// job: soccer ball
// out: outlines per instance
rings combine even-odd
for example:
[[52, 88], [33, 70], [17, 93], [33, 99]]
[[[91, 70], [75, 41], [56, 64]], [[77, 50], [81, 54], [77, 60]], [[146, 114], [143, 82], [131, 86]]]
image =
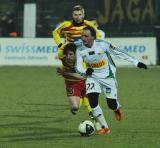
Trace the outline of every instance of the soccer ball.
[[90, 136], [94, 133], [95, 129], [94, 125], [91, 121], [87, 120], [83, 121], [79, 124], [78, 130], [82, 137], [83, 136]]

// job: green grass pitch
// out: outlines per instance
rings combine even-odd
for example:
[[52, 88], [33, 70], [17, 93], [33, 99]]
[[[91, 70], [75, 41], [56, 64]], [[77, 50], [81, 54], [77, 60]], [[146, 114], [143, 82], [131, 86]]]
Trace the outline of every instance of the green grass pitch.
[[100, 98], [100, 104], [103, 108], [104, 114], [107, 120], [111, 130], [111, 134], [99, 136], [95, 135], [88, 137], [81, 137], [77, 131], [79, 123], [83, 120], [89, 119], [88, 115], [84, 106], [80, 110], [76, 116], [71, 115], [66, 97], [63, 78], [56, 75], [54, 67], [0, 67], [0, 148], [156, 148], [160, 147], [160, 68], [150, 68], [147, 70], [132, 68], [117, 68], [118, 93], [123, 109], [123, 118], [121, 122], [116, 121], [113, 112], [107, 107], [103, 94]]

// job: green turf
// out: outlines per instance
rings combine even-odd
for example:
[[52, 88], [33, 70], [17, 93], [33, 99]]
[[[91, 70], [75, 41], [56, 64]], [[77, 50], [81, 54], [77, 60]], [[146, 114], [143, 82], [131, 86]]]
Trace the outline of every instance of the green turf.
[[78, 124], [83, 120], [89, 119], [85, 107], [82, 107], [78, 115], [72, 116], [69, 110], [67, 99], [65, 93], [63, 78], [56, 76], [54, 67], [0, 67], [0, 148], [159, 148], [160, 146], [160, 72], [160, 68], [151, 68], [147, 70], [132, 68], [119, 68], [117, 74], [117, 79], [119, 86], [119, 92], [120, 101], [123, 107], [124, 116], [122, 121], [119, 122], [115, 120], [113, 112], [107, 108], [103, 94], [99, 100], [109, 124], [112, 132], [108, 135], [98, 136], [94, 135], [90, 137], [80, 137], [77, 131]]

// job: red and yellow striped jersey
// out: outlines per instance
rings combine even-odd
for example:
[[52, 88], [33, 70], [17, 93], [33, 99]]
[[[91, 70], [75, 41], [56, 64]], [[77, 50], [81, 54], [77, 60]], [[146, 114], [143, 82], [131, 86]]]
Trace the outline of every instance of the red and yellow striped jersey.
[[[66, 73], [68, 73], [66, 72], [71, 73], [79, 77], [79, 76], [82, 77], [80, 75], [76, 73], [75, 68], [75, 63], [69, 63], [66, 58], [65, 56], [61, 59], [62, 63], [63, 67], [62, 67], [64, 72]], [[69, 75], [63, 75], [64, 79], [70, 81], [80, 81], [85, 79], [83, 78], [78, 78], [72, 75], [73, 76]]]
[[81, 33], [84, 28], [88, 26], [90, 26], [94, 28], [95, 28], [97, 34], [95, 35], [98, 37], [100, 37], [100, 35], [97, 29], [92, 22], [85, 20], [80, 24], [75, 24], [71, 21], [66, 21], [62, 23], [53, 31], [53, 36], [54, 40], [58, 46], [59, 45], [62, 43], [63, 43], [61, 37], [62, 36], [64, 36], [65, 40], [65, 42], [73, 42], [78, 41], [81, 37]]
[[76, 72], [75, 69], [74, 64], [75, 66], [75, 63], [71, 63], [67, 62], [66, 58], [64, 57], [65, 58], [61, 59], [64, 71], [67, 72], [71, 72], [72, 73]]

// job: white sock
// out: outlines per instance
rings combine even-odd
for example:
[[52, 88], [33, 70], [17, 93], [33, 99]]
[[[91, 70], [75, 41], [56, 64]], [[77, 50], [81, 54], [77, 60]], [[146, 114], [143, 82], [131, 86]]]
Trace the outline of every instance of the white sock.
[[121, 108], [121, 106], [118, 100], [116, 100], [117, 102], [117, 109], [115, 111]]
[[94, 108], [92, 108], [92, 111], [93, 115], [100, 124], [102, 128], [103, 127], [108, 128], [108, 125], [103, 114], [101, 107], [98, 105]]

